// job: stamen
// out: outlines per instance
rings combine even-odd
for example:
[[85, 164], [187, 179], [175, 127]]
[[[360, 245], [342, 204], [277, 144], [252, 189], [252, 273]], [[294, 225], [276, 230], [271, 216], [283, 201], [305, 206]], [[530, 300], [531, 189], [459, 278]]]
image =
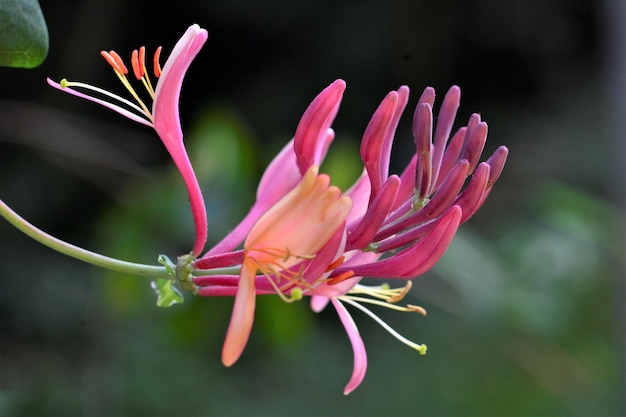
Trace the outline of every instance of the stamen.
[[[298, 301], [302, 299], [303, 293], [302, 289], [298, 287], [296, 283], [290, 280], [290, 284], [294, 285], [290, 292], [290, 297], [285, 294], [286, 289], [281, 289], [271, 276], [272, 275], [262, 271], [271, 285], [279, 296], [284, 302], [291, 303], [295, 301]], [[279, 277], [283, 274], [279, 274], [273, 273]]]
[[343, 255], [334, 261], [326, 268], [326, 272], [332, 271], [333, 270], [340, 266], [344, 261], [345, 260], [345, 256]]
[[[253, 257], [247, 257], [246, 260], [252, 263], [267, 279], [270, 284], [283, 301], [290, 303], [300, 300], [303, 295], [302, 287], [308, 290], [313, 287], [302, 277], [303, 267], [301, 264], [299, 272], [288, 269], [283, 269], [283, 265], [277, 261], [261, 262]], [[290, 257], [294, 256], [307, 259], [309, 257], [292, 255], [288, 250], [273, 249], [256, 250], [273, 256], [282, 256], [285, 251], [287, 256], [283, 261], [287, 261]], [[281, 279], [285, 279], [288, 283], [279, 286]], [[290, 289], [290, 294], [288, 297], [285, 293]]]
[[134, 103], [120, 96], [94, 86], [80, 82], [69, 81], [66, 79], [62, 79], [59, 84], [64, 89], [70, 87], [75, 87], [89, 90], [110, 98], [132, 109], [135, 113], [129, 111], [121, 107], [109, 102], [103, 101], [95, 97], [89, 96], [84, 96], [92, 100], [97, 101], [104, 105], [109, 107], [134, 120], [151, 126], [152, 124], [151, 115]]
[[156, 50], [154, 55], [153, 62], [153, 70], [156, 77], [157, 78], [159, 78], [161, 74], [161, 68], [159, 62], [160, 55], [162, 48], [160, 45]]
[[413, 342], [401, 335], [371, 311], [363, 306], [357, 302], [347, 297], [343, 296], [338, 298], [345, 302], [360, 310], [369, 316], [388, 332], [398, 340], [408, 346], [418, 351], [423, 355], [426, 354], [427, 348], [426, 344], [418, 344]]
[[405, 287], [401, 288], [401, 290], [398, 294], [387, 299], [387, 302], [392, 303], [396, 303], [402, 300], [410, 290], [412, 287], [412, 281], [408, 280], [406, 283]]
[[404, 287], [402, 287], [391, 289], [387, 283], [379, 286], [367, 286], [358, 284], [350, 290], [350, 294], [362, 294], [381, 299], [388, 303], [396, 303], [405, 297], [412, 286], [412, 282], [408, 280]]
[[379, 300], [375, 299], [350, 295], [343, 295], [342, 299], [346, 298], [358, 302], [366, 303], [376, 305], [387, 308], [393, 310], [404, 312], [414, 312], [425, 313], [425, 310], [423, 308], [415, 306], [410, 307], [406, 306], [401, 306], [384, 301]]
[[126, 75], [128, 71], [120, 56], [114, 51], [101, 51], [100, 53], [101, 55], [117, 73]]
[[[144, 75], [144, 65], [142, 65], [141, 60], [141, 56], [139, 51], [135, 49], [132, 53], [131, 58], [131, 62], [134, 74], [137, 80], [140, 80]], [[142, 50], [144, 49], [142, 46]]]
[[427, 312], [423, 307], [410, 304], [406, 304], [408, 305], [406, 307], [411, 310], [419, 313], [426, 317], [427, 313]]
[[326, 281], [328, 285], [333, 285], [344, 281], [354, 276], [354, 272], [351, 270], [349, 270], [331, 278], [330, 278]]

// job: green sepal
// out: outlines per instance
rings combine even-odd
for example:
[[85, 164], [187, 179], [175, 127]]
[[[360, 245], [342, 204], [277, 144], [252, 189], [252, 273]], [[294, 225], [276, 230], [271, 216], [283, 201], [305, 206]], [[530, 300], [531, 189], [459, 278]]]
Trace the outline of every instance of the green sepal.
[[157, 295], [157, 306], [166, 308], [178, 303], [184, 303], [184, 298], [182, 292], [177, 287], [176, 283], [172, 280], [159, 278], [151, 283], [152, 288], [154, 289]]
[[164, 266], [168, 274], [174, 279], [176, 279], [176, 266], [166, 255], [160, 254], [158, 257], [158, 263]]
[[151, 285], [157, 295], [157, 306], [166, 308], [178, 303], [184, 303], [184, 298], [182, 293], [178, 286], [176, 278], [176, 265], [165, 255], [160, 254], [158, 258], [158, 263], [164, 266], [167, 272], [173, 279], [168, 279], [160, 278], [155, 281], [152, 281]]

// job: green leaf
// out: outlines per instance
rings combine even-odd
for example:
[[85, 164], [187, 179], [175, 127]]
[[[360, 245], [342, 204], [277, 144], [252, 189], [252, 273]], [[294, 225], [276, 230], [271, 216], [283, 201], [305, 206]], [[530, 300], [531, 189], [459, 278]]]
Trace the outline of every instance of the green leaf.
[[180, 303], [184, 301], [182, 293], [175, 285], [174, 281], [166, 279], [158, 279], [152, 282], [152, 287], [155, 291], [158, 297], [157, 300], [157, 307], [169, 307], [175, 304]]
[[41, 9], [37, 0], [0, 0], [0, 66], [19, 68], [33, 68], [38, 66], [46, 59], [49, 41], [46, 23]]

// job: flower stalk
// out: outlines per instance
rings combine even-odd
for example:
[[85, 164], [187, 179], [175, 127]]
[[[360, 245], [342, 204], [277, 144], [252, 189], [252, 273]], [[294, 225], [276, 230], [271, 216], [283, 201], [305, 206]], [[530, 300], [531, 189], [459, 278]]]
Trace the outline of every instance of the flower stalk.
[[0, 215], [19, 230], [26, 235], [38, 242], [60, 253], [90, 264], [113, 271], [131, 275], [152, 278], [157, 278], [174, 279], [164, 266], [149, 265], [129, 262], [105, 256], [74, 245], [52, 236], [33, 225], [20, 216], [0, 199]]

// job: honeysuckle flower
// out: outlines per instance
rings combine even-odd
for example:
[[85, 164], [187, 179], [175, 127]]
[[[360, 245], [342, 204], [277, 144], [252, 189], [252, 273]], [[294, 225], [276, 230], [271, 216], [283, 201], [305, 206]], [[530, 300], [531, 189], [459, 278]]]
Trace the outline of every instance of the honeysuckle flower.
[[[272, 227], [298, 235], [298, 239], [307, 239], [307, 229], [296, 226], [308, 216], [319, 216], [314, 207], [297, 215], [277, 215], [282, 207], [299, 204], [292, 190], [312, 170], [320, 166], [335, 136], [331, 124], [337, 112], [346, 86], [344, 80], [336, 80], [318, 95], [304, 113], [293, 138], [268, 167], [257, 190], [257, 200], [241, 223], [217, 245], [196, 261], [193, 282], [201, 296], [237, 296], [222, 360], [230, 366], [240, 355], [250, 332], [255, 294], [277, 294], [289, 301], [311, 295], [311, 308], [318, 313], [330, 302], [335, 308], [351, 342], [354, 353], [353, 374], [344, 390], [345, 395], [351, 392], [362, 382], [367, 366], [365, 347], [355, 323], [345, 306], [347, 304], [367, 314], [399, 340], [423, 354], [427, 347], [404, 338], [363, 304], [370, 304], [407, 312], [426, 313], [420, 306], [398, 304], [410, 289], [411, 281], [398, 288], [390, 288], [387, 284], [368, 286], [360, 284], [361, 277], [410, 280], [429, 270], [444, 254], [460, 224], [468, 220], [482, 205], [503, 168], [508, 152], [506, 146], [499, 147], [486, 162], [478, 162], [487, 137], [487, 124], [476, 114], [450, 137], [460, 100], [460, 89], [454, 85], [444, 97], [435, 125], [433, 121], [434, 89], [426, 88], [419, 100], [413, 118], [413, 136], [416, 152], [400, 175], [389, 173], [391, 151], [396, 129], [409, 97], [409, 89], [405, 86], [389, 93], [374, 113], [364, 133], [361, 145], [361, 157], [364, 163], [363, 173], [343, 195], [351, 200], [351, 208], [339, 229], [310, 254], [311, 259], [302, 259], [298, 270], [278, 262], [278, 252], [272, 252], [271, 269], [246, 267], [248, 236], [257, 234], [257, 227], [268, 233], [268, 227], [257, 226], [272, 217]], [[279, 233], [266, 234], [264, 247], [284, 248], [286, 237]], [[277, 285], [277, 277], [296, 276], [283, 286]], [[245, 240], [244, 250], [235, 249]]]
[[[178, 301], [178, 286], [201, 296], [234, 296], [234, 305], [222, 352], [222, 363], [232, 366], [242, 354], [251, 332], [257, 295], [273, 294], [290, 303], [309, 296], [312, 310], [319, 313], [330, 303], [335, 308], [352, 345], [354, 358], [353, 373], [343, 391], [347, 395], [361, 384], [367, 369], [367, 353], [358, 329], [346, 305], [365, 313], [401, 342], [423, 354], [427, 347], [407, 339], [378, 317], [367, 305], [382, 307], [404, 312], [426, 313], [423, 307], [399, 304], [411, 288], [412, 280], [428, 271], [444, 254], [460, 226], [481, 207], [501, 173], [509, 151], [502, 145], [484, 162], [480, 162], [487, 135], [487, 125], [478, 114], [471, 114], [467, 124], [452, 133], [460, 98], [460, 89], [454, 85], [444, 97], [435, 123], [433, 113], [436, 92], [430, 86], [423, 91], [414, 111], [412, 129], [415, 152], [400, 175], [389, 173], [391, 152], [396, 130], [409, 98], [409, 89], [406, 85], [388, 93], [375, 111], [363, 135], [360, 152], [364, 170], [353, 185], [343, 193], [319, 169], [336, 135], [331, 126], [338, 111], [346, 86], [343, 80], [335, 80], [314, 99], [304, 113], [292, 139], [270, 163], [257, 187], [256, 200], [243, 220], [217, 244], [202, 255], [207, 238], [207, 218], [202, 194], [185, 148], [179, 115], [179, 98], [185, 73], [208, 38], [208, 32], [197, 25], [191, 25], [176, 44], [162, 70], [159, 64], [161, 47], [157, 49], [153, 61], [153, 74], [158, 80], [155, 88], [147, 69], [144, 46], [130, 54], [133, 74], [143, 85], [153, 104], [147, 107], [127, 77], [128, 69], [115, 51], [101, 52], [135, 102], [86, 83], [63, 80], [59, 83], [47, 79], [50, 85], [68, 93], [100, 104], [134, 121], [154, 128], [180, 171], [188, 191], [196, 232], [195, 242], [190, 253], [180, 256], [176, 265], [162, 255], [157, 266], [131, 263], [85, 250], [51, 236], [27, 222], [0, 200], [0, 214], [24, 233], [53, 249], [89, 263], [113, 270], [158, 279], [154, 286], [159, 294], [158, 305], [168, 306]], [[364, 277], [376, 279], [401, 279], [404, 284], [392, 289], [385, 281], [378, 285], [365, 285], [360, 282]]]
[[180, 171], [188, 191], [196, 234], [196, 239], [191, 253], [195, 256], [200, 255], [207, 240], [207, 219], [205, 205], [199, 185], [184, 145], [179, 113], [179, 100], [183, 79], [190, 65], [208, 38], [208, 32], [195, 24], [190, 26], [176, 44], [162, 69], [159, 63], [161, 47], [157, 48], [153, 60], [153, 75], [159, 80], [154, 87], [146, 65], [145, 46], [133, 51], [131, 57], [131, 63], [134, 77], [142, 83], [152, 103], [151, 110], [144, 102], [127, 77], [128, 70], [121, 57], [114, 51], [102, 51], [101, 54], [113, 69], [115, 73], [133, 98], [134, 102], [118, 95], [85, 83], [63, 80], [59, 83], [47, 79], [50, 85], [69, 94], [92, 101], [110, 109], [136, 122], [154, 128]]

